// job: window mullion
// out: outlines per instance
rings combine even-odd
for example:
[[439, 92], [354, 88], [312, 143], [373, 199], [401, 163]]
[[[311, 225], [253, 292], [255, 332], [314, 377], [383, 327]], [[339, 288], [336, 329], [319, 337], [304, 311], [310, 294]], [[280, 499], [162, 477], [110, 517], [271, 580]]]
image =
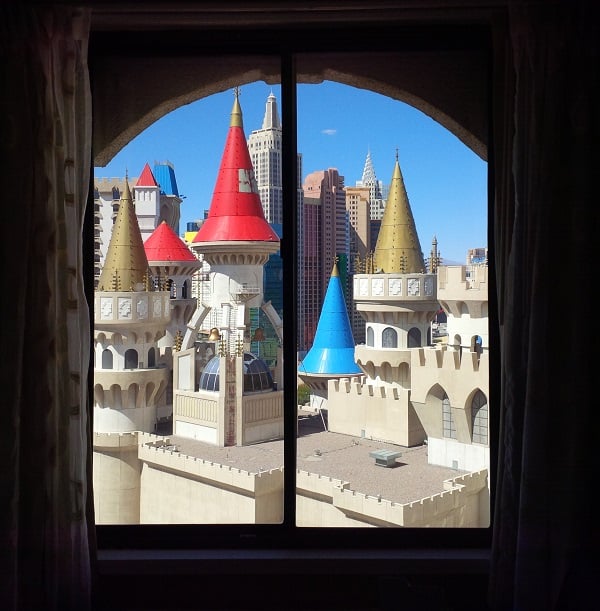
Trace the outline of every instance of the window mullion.
[[286, 53], [281, 56], [282, 138], [282, 192], [283, 211], [282, 215], [283, 235], [281, 246], [281, 253], [283, 261], [283, 284], [284, 294], [283, 303], [284, 343], [283, 347], [284, 369], [283, 376], [284, 388], [284, 525], [292, 530], [296, 522], [296, 490], [297, 414], [296, 381], [297, 307], [298, 266], [297, 245], [297, 204], [298, 171], [297, 164], [297, 122], [295, 57], [290, 53]]

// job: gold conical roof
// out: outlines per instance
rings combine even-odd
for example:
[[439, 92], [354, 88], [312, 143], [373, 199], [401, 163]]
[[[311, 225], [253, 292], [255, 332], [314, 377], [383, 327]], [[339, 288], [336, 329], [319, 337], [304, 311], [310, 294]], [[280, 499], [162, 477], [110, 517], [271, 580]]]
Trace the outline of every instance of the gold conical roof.
[[143, 290], [149, 267], [127, 177], [124, 190], [121, 196], [120, 202], [105, 260], [98, 284], [98, 291], [138, 291]]
[[426, 270], [415, 224], [397, 157], [395, 164], [388, 197], [374, 253], [374, 267], [376, 272], [391, 273], [422, 273]]

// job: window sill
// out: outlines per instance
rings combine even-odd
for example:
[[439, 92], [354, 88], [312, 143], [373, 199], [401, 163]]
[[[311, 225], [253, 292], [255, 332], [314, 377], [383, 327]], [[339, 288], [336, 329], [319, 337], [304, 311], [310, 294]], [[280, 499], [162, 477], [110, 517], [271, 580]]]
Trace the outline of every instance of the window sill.
[[97, 570], [102, 575], [114, 575], [215, 574], [315, 574], [356, 574], [367, 575], [430, 574], [485, 574], [489, 573], [490, 557], [490, 548], [450, 549], [410, 549], [400, 550], [358, 549], [316, 549], [254, 549], [250, 550], [220, 549], [187, 550], [173, 549], [99, 549], [97, 555]]

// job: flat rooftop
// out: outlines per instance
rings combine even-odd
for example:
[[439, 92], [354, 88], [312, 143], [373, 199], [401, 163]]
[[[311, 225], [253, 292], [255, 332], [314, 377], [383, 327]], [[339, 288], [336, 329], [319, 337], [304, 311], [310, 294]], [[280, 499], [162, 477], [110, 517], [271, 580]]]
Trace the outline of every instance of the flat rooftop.
[[[320, 414], [300, 414], [298, 422], [297, 455], [297, 469], [347, 482], [351, 490], [371, 496], [381, 495], [383, 499], [404, 504], [437, 494], [444, 490], [443, 482], [466, 472], [445, 467], [428, 465], [427, 460], [428, 445], [408, 447], [330, 432], [325, 429], [325, 423]], [[174, 435], [170, 435], [169, 440], [180, 453], [241, 469], [253, 473], [281, 468], [284, 464], [283, 440], [269, 441], [247, 446], [218, 447], [204, 442]], [[391, 468], [375, 465], [375, 459], [368, 454], [379, 449], [394, 450], [403, 453]]]

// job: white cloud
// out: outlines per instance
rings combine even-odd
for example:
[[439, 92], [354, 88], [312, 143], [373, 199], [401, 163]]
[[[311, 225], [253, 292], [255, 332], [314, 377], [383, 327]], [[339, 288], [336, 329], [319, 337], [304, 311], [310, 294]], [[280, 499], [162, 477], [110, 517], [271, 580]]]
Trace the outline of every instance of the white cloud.
[[329, 128], [331, 129], [325, 129], [320, 133], [330, 136], [334, 135], [337, 133], [337, 129], [333, 129]]

